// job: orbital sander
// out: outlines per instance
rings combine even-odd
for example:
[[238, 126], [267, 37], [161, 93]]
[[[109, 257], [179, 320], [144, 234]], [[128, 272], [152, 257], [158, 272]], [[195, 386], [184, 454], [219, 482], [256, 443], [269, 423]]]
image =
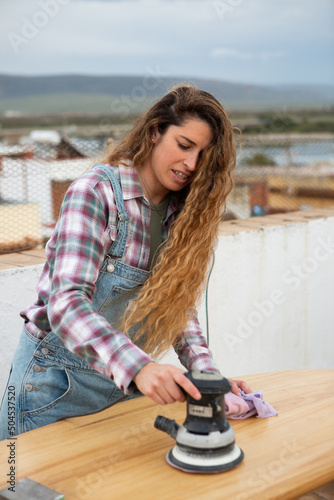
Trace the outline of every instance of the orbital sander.
[[162, 416], [157, 417], [154, 424], [156, 428], [165, 432], [176, 440], [176, 445], [167, 453], [166, 460], [172, 466], [186, 472], [197, 473], [216, 473], [228, 470], [238, 465], [243, 459], [244, 453], [235, 443], [235, 432], [225, 417], [225, 410], [224, 395], [231, 390], [231, 384], [226, 378], [215, 372], [203, 371], [192, 371], [184, 374], [196, 386], [202, 395], [201, 400], [196, 400], [186, 393], [187, 407], [187, 414], [186, 419], [182, 426], [178, 425], [176, 421]]

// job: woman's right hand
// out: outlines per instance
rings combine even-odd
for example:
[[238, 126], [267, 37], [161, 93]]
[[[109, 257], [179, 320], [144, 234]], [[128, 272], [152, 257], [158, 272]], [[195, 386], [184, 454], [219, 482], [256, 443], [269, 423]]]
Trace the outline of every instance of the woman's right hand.
[[185, 402], [185, 395], [181, 388], [182, 387], [186, 393], [190, 394], [193, 398], [197, 400], [201, 399], [201, 394], [191, 381], [186, 377], [181, 369], [169, 364], [160, 364], [153, 362], [149, 362], [136, 374], [133, 380], [140, 392], [149, 397], [159, 405], [171, 404], [177, 401], [180, 402]]

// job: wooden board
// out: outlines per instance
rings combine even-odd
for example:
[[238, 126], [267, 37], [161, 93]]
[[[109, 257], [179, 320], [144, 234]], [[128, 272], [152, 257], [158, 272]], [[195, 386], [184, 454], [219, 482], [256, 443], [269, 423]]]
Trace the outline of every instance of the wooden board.
[[[111, 499], [180, 500], [212, 500], [293, 499], [334, 480], [334, 370], [301, 370], [262, 374], [241, 377], [255, 390], [263, 389], [265, 399], [275, 407], [280, 415], [266, 419], [251, 418], [241, 421], [230, 420], [236, 433], [236, 441], [245, 453], [245, 459], [237, 468], [223, 473], [206, 475], [185, 473], [168, 466], [164, 456], [175, 443], [173, 439], [153, 426], [155, 417], [159, 414], [176, 419], [181, 425], [185, 418], [185, 404], [176, 404], [160, 407], [145, 397], [119, 404], [97, 414], [69, 419], [51, 425], [19, 436], [16, 442], [18, 470], [17, 478], [28, 477], [65, 494], [65, 500], [107, 500]], [[7, 440], [0, 443], [0, 461], [1, 465], [0, 488], [6, 487], [7, 459]]]

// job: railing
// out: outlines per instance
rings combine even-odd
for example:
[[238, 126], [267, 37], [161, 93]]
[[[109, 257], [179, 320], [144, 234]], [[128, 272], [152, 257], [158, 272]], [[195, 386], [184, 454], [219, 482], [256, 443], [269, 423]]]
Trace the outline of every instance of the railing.
[[[225, 219], [231, 219], [277, 213], [281, 213], [308, 208], [334, 207], [334, 136], [330, 134], [289, 135], [269, 134], [242, 136], [241, 144], [237, 143], [238, 161], [235, 173], [235, 187], [229, 198]], [[0, 146], [0, 253], [17, 251], [43, 243], [48, 239], [55, 225], [63, 197], [69, 184], [101, 158], [107, 143], [107, 137], [85, 138], [63, 138], [58, 141], [45, 143], [35, 143], [25, 146]]]

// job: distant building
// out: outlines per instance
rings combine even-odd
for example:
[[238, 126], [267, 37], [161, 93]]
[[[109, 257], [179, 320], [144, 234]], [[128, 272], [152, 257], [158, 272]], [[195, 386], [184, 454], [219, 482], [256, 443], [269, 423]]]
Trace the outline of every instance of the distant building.
[[27, 159], [32, 157], [33, 156], [33, 152], [31, 148], [26, 146], [14, 145], [4, 145], [0, 146], [0, 173], [2, 169], [2, 162], [3, 158], [22, 159]]
[[85, 158], [88, 156], [84, 149], [73, 142], [71, 139], [63, 137], [60, 142], [57, 146], [57, 152], [56, 157], [58, 160], [69, 159]]
[[29, 137], [29, 142], [32, 143], [53, 144], [59, 144], [61, 140], [61, 136], [60, 135], [57, 131], [53, 130], [34, 130], [30, 132]]

